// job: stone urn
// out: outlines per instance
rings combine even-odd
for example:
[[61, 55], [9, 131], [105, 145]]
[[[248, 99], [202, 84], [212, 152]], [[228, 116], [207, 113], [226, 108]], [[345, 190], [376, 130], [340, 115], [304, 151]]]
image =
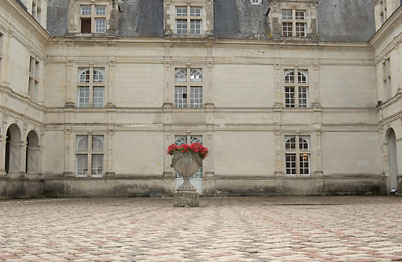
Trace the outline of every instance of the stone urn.
[[173, 155], [171, 167], [173, 167], [177, 173], [183, 177], [183, 183], [177, 189], [177, 193], [174, 194], [174, 207], [182, 207], [186, 206], [191, 207], [199, 207], [199, 197], [195, 187], [190, 183], [190, 179], [197, 171], [202, 165], [202, 160], [198, 153], [190, 151], [187, 152], [175, 151]]

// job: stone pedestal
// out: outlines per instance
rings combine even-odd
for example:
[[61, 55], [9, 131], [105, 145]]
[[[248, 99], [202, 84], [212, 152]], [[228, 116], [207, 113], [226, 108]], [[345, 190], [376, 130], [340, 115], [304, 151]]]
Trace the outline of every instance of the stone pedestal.
[[199, 207], [199, 196], [197, 192], [195, 191], [179, 191], [175, 193], [174, 194], [174, 207]]

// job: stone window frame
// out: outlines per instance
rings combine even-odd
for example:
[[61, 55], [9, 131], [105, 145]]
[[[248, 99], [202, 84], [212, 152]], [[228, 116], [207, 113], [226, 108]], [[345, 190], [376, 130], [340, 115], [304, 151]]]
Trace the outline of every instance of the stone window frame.
[[284, 149], [285, 153], [284, 164], [285, 171], [284, 173], [288, 176], [311, 176], [311, 136], [306, 134], [284, 134]]
[[[77, 96], [76, 94], [77, 99], [76, 108], [82, 108], [86, 109], [91, 108], [104, 108], [106, 103], [106, 67], [101, 65], [89, 65], [87, 66], [78, 66], [77, 69]], [[81, 90], [85, 90], [83, 89], [87, 87], [88, 101], [87, 105], [80, 103], [80, 99], [84, 97], [81, 96]], [[100, 87], [103, 91], [103, 103], [96, 104], [96, 99], [101, 100], [101, 98], [95, 96]], [[101, 72], [102, 74], [102, 81], [96, 80], [96, 71]], [[82, 81], [81, 76], [88, 76]], [[86, 74], [87, 71], [90, 74]]]
[[[270, 0], [270, 12], [268, 16], [273, 39], [281, 39], [286, 38], [286, 39], [302, 41], [313, 40], [318, 40], [317, 5], [318, 7], [319, 0]], [[291, 26], [291, 34], [284, 35], [283, 33], [284, 23], [288, 23], [287, 25]], [[282, 10], [292, 10], [292, 18], [288, 17], [283, 20], [283, 14]], [[296, 11], [305, 11], [305, 19], [296, 19]], [[301, 28], [299, 24], [303, 24], [304, 31], [305, 33], [301, 35], [299, 31], [296, 31], [297, 28]]]
[[308, 69], [302, 68], [286, 68], [282, 71], [284, 72], [283, 76], [284, 108], [310, 108], [310, 94], [309, 73]]
[[[105, 163], [106, 163], [105, 159], [106, 151], [105, 146], [106, 136], [101, 133], [94, 133], [88, 132], [90, 133], [77, 133], [75, 137], [75, 177], [103, 177], [105, 173]], [[101, 164], [101, 173], [94, 174], [94, 163], [95, 156], [101, 156], [102, 161]], [[94, 148], [94, 138], [98, 138], [98, 142], [102, 137], [102, 149]], [[84, 165], [82, 170], [86, 170], [86, 172], [80, 173], [79, 170], [80, 169], [79, 164], [80, 159], [86, 159], [86, 169]], [[86, 147], [80, 149], [80, 142], [79, 138], [84, 139], [86, 138]], [[95, 167], [95, 169], [100, 169], [98, 168]]]
[[40, 62], [35, 56], [31, 55], [30, 55], [29, 62], [29, 66], [28, 73], [29, 71], [28, 88], [28, 92], [27, 92], [30, 99], [34, 101], [38, 101], [38, 96], [40, 80]]
[[[174, 66], [174, 108], [179, 109], [201, 109], [205, 106], [203, 104], [204, 102], [204, 85], [205, 79], [204, 74], [205, 70], [202, 66], [190, 65], [185, 66]], [[192, 81], [192, 70], [201, 70], [201, 81]], [[185, 89], [186, 93], [185, 102], [185, 106], [183, 106], [178, 102], [185, 97], [179, 97], [180, 94], [184, 95], [185, 94], [179, 91]], [[185, 70], [186, 74], [184, 82], [184, 77], [181, 82], [177, 75], [180, 70]], [[201, 100], [201, 102], [195, 102], [195, 100]], [[197, 92], [200, 90], [201, 88], [201, 92]]]

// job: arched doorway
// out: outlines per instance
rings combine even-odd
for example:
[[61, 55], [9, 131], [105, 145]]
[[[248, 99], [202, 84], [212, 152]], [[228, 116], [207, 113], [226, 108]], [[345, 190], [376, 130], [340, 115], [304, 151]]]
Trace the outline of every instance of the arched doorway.
[[5, 169], [6, 173], [19, 172], [21, 171], [21, 133], [19, 128], [16, 124], [12, 124], [8, 129], [6, 135], [7, 136], [6, 141], [5, 164]]
[[397, 157], [396, 136], [394, 131], [391, 127], [388, 132], [387, 138], [388, 142], [388, 149], [389, 167], [390, 185], [390, 189], [397, 189], [397, 177], [399, 173], [398, 170], [397, 159]]
[[38, 137], [35, 131], [31, 130], [28, 134], [27, 138], [26, 155], [26, 161], [25, 172], [28, 174], [34, 174], [38, 172], [39, 168], [39, 150], [40, 150]]

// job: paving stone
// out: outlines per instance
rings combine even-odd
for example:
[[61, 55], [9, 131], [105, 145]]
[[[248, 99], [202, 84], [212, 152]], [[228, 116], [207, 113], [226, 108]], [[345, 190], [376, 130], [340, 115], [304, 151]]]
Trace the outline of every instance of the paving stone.
[[255, 262], [294, 261], [402, 261], [402, 198], [394, 197], [276, 197], [272, 198], [200, 198], [200, 208], [174, 208], [172, 199], [57, 199], [0, 201], [0, 261], [89, 261], [102, 262], [113, 261], [136, 262], [144, 261], [185, 262], [212, 261], [216, 262], [245, 261]]

